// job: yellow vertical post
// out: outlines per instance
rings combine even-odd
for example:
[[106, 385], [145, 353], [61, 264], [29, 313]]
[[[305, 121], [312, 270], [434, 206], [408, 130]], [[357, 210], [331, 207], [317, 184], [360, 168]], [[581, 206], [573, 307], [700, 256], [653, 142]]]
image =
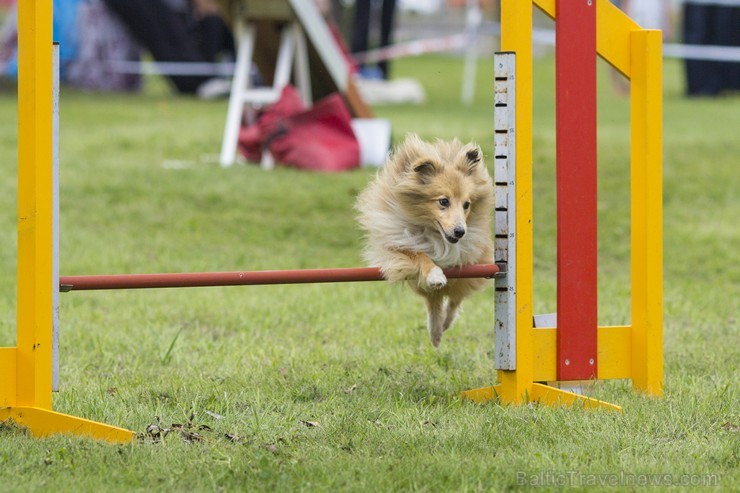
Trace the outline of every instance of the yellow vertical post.
[[2, 347], [0, 350], [0, 422], [4, 419], [2, 415], [2, 408], [15, 405], [17, 397], [16, 384], [16, 364], [17, 347]]
[[499, 384], [497, 391], [502, 401], [513, 403], [522, 402], [532, 395], [534, 359], [533, 350], [533, 238], [532, 155], [533, 96], [532, 81], [532, 4], [530, 0], [503, 0], [501, 6], [501, 50], [515, 52], [517, 58], [515, 79], [517, 100], [516, 115], [516, 211], [516, 319], [516, 371], [498, 371]]
[[36, 436], [64, 433], [82, 435], [117, 443], [129, 443], [136, 437], [132, 431], [52, 411], [52, 331], [54, 286], [53, 263], [53, 199], [54, 189], [53, 166], [53, 125], [52, 121], [53, 85], [52, 0], [23, 0], [18, 7], [19, 80], [18, 86], [18, 227], [17, 306], [17, 347], [0, 349], [0, 422], [10, 419], [26, 427]]
[[662, 396], [663, 378], [662, 316], [662, 40], [660, 30], [632, 30], [630, 42], [632, 67], [631, 76], [631, 262], [632, 290], [631, 298], [632, 310], [632, 375], [633, 387], [655, 396]]
[[17, 309], [17, 405], [51, 409], [52, 367], [52, 191], [52, 2], [48, 0], [26, 0], [19, 3], [18, 14], [19, 51], [18, 112], [18, 237]]

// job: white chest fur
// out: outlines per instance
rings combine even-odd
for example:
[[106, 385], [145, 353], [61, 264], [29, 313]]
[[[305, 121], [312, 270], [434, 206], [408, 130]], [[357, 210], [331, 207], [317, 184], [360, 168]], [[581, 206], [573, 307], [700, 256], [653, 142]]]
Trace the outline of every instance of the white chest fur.
[[[443, 234], [435, 229], [421, 226], [410, 226], [393, 213], [377, 211], [373, 215], [373, 230], [370, 234], [377, 240], [372, 243], [386, 249], [396, 249], [420, 252], [427, 254], [438, 266], [445, 268], [478, 262], [483, 250], [486, 240], [481, 233], [473, 229], [469, 229], [466, 235], [457, 244], [452, 244], [444, 238]], [[374, 257], [373, 252], [367, 252], [369, 257]]]

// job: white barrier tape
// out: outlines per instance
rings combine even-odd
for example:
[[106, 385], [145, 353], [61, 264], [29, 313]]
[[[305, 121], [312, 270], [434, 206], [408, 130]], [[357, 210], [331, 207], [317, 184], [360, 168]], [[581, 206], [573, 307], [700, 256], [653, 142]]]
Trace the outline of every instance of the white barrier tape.
[[443, 51], [450, 51], [464, 48], [468, 45], [470, 38], [467, 34], [463, 33], [444, 37], [419, 40], [397, 44], [364, 52], [352, 54], [353, 58], [360, 64], [369, 63], [375, 63], [380, 61]]
[[[469, 42], [478, 35], [499, 36], [501, 30], [500, 23], [494, 22], [483, 22], [478, 26], [473, 26], [468, 28], [467, 32], [438, 38], [430, 38], [402, 43], [358, 53], [352, 54], [355, 61], [360, 64], [371, 63], [405, 57], [438, 52], [458, 50], [466, 48]], [[534, 28], [533, 33], [533, 42], [540, 44], [551, 45], [555, 44], [555, 32], [551, 30]]]
[[[550, 29], [533, 28], [532, 33], [532, 39], [535, 44], [548, 45], [555, 45], [555, 31]], [[501, 25], [497, 22], [486, 22], [480, 25], [478, 32], [481, 34], [499, 37], [501, 32]]]
[[[477, 30], [472, 30], [468, 33], [461, 33], [443, 37], [418, 40], [353, 54], [355, 60], [362, 64], [439, 52], [461, 50], [467, 47], [472, 39], [479, 35], [500, 36], [500, 24], [495, 22], [486, 22], [481, 24]], [[116, 73], [175, 75], [193, 75], [231, 77], [235, 67], [235, 63], [174, 62], [122, 61], [107, 61], [110, 68]], [[666, 44], [663, 51], [664, 57], [697, 60], [731, 62], [740, 62], [740, 47], [730, 46], [674, 44]], [[555, 45], [555, 30], [534, 28], [533, 33], [533, 42], [542, 45]], [[740, 5], [740, 0], [725, 0], [729, 2], [734, 2]]]
[[684, 5], [688, 4], [697, 5], [709, 5], [713, 6], [734, 7], [740, 7], [740, 0], [684, 0]]
[[[358, 63], [374, 63], [380, 61], [437, 52], [448, 51], [465, 48], [470, 39], [474, 38], [474, 34], [459, 34], [445, 37], [420, 40], [398, 44], [352, 55]], [[740, 47], [730, 46], [708, 45], [665, 44], [663, 52], [664, 57], [696, 60], [734, 62], [740, 62]], [[534, 28], [533, 33], [533, 43], [551, 46], [555, 44], [555, 30], [540, 29]], [[495, 22], [486, 22], [477, 30], [477, 34], [500, 36], [500, 24]], [[731, 0], [739, 3], [740, 0]]]
[[730, 46], [704, 45], [666, 44], [663, 50], [664, 57], [673, 58], [677, 58], [694, 60], [715, 61], [731, 62], [740, 63], [740, 47]]
[[107, 64], [111, 70], [117, 73], [132, 74], [148, 74], [196, 76], [200, 75], [205, 76], [209, 76], [232, 77], [235, 67], [235, 63], [181, 62], [158, 62], [111, 60], [106, 62], [101, 62]]

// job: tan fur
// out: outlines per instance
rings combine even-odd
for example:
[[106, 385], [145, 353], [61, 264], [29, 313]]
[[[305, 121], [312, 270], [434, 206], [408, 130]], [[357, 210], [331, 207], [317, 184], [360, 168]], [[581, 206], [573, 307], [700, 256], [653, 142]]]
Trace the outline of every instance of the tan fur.
[[[425, 299], [428, 315], [428, 327], [432, 345], [439, 346], [443, 332], [450, 327], [464, 298], [487, 284], [484, 279], [446, 279], [441, 269], [462, 265], [493, 262], [493, 250], [490, 223], [493, 206], [493, 184], [483, 160], [482, 152], [475, 143], [463, 144], [459, 140], [426, 142], [411, 133], [402, 144], [389, 156], [385, 165], [358, 198], [356, 207], [360, 213], [357, 220], [365, 231], [367, 241], [364, 256], [370, 266], [379, 267], [390, 282], [406, 281], [413, 290]], [[454, 244], [456, 230], [465, 234]], [[439, 199], [448, 199], [446, 207]]]

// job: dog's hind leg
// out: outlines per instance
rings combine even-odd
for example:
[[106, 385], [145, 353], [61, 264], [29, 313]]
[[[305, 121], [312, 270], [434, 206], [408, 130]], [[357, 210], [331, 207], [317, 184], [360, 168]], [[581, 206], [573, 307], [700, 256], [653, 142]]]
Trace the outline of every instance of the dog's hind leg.
[[428, 317], [428, 329], [432, 345], [437, 348], [441, 341], [442, 335], [444, 331], [444, 326], [446, 314], [445, 299], [441, 296], [430, 296], [425, 298]]
[[450, 298], [447, 306], [446, 315], [443, 324], [443, 331], [448, 330], [457, 317], [457, 313], [460, 306], [463, 300], [458, 300]]
[[445, 331], [449, 329], [457, 317], [461, 305], [464, 299], [473, 292], [484, 287], [486, 281], [479, 279], [458, 279], [451, 282], [448, 286], [446, 293], [449, 298], [449, 301], [443, 327]]

